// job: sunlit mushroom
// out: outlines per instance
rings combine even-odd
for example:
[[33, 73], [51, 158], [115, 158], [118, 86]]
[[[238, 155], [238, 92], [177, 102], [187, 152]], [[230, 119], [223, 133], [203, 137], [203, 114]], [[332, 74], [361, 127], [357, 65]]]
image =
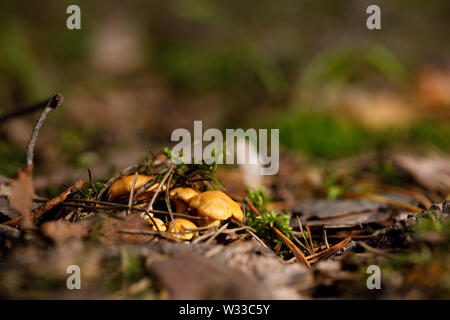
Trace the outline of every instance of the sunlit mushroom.
[[187, 202], [192, 198], [197, 195], [198, 195], [198, 192], [191, 188], [185, 187], [178, 187], [171, 190], [170, 191], [170, 195], [171, 199], [175, 205], [176, 206], [175, 211], [175, 212], [180, 213], [184, 213], [188, 207]]
[[[131, 191], [132, 187], [135, 176], [131, 175], [122, 178], [117, 181], [109, 188], [107, 196], [108, 200], [113, 200], [121, 196], [128, 195]], [[137, 190], [155, 177], [152, 176], [142, 175], [138, 175], [135, 185], [135, 190]], [[157, 188], [159, 184], [155, 183], [145, 192], [142, 194], [148, 193], [152, 193]]]
[[207, 220], [199, 220], [199, 226], [204, 227], [210, 227], [219, 226], [221, 224], [222, 220], [213, 219], [209, 219]]
[[214, 220], [225, 220], [231, 217], [235, 218], [236, 220], [241, 221], [244, 219], [244, 215], [239, 205], [227, 195], [221, 191], [206, 191], [194, 197], [189, 200], [189, 206], [197, 211], [199, 215], [207, 217]]
[[[181, 218], [178, 218], [174, 219], [177, 232], [183, 232], [177, 234], [178, 238], [174, 233], [173, 236], [173, 240], [189, 240], [193, 238], [194, 234], [193, 232], [191, 233], [182, 233], [185, 232], [187, 228], [188, 229], [194, 229], [198, 227], [195, 224], [189, 220]], [[168, 231], [171, 232], [176, 232], [171, 221], [169, 224]]]
[[[160, 219], [153, 217], [153, 220], [147, 215], [146, 216], [144, 212], [141, 216], [142, 216], [142, 218], [150, 224], [153, 230], [157, 231], [159, 228], [159, 231], [166, 231], [167, 229], [165, 223]], [[156, 228], [153, 222], [153, 221], [154, 221], [158, 228]]]

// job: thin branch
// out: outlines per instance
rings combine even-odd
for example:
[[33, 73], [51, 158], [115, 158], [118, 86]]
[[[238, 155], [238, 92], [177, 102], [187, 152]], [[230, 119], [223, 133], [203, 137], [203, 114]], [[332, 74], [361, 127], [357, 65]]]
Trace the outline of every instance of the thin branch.
[[[159, 229], [152, 216], [152, 215], [149, 214], [149, 210], [152, 210], [153, 208], [153, 204], [157, 197], [161, 189], [168, 177], [172, 171], [174, 167], [174, 165], [172, 162], [171, 166], [159, 184], [154, 194], [153, 195], [151, 200], [145, 209], [145, 216], [149, 217], [152, 221], [152, 222], [159, 232]], [[174, 227], [175, 229], [175, 224]]]
[[224, 229], [226, 229], [229, 223], [227, 223], [225, 224], [215, 232], [212, 235], [205, 243], [208, 244], [212, 242]]
[[[289, 239], [279, 230], [274, 226], [270, 227], [275, 233], [277, 236], [281, 238], [281, 239], [291, 251], [300, 263], [302, 263], [308, 267], [310, 267], [309, 263], [306, 259], [301, 250]], [[260, 216], [261, 216], [261, 214], [253, 204], [253, 203], [246, 198], [245, 197], [245, 201], [249, 208], [255, 215]]]
[[58, 106], [62, 104], [63, 100], [63, 96], [59, 94], [55, 94], [51, 99], [49, 99], [44, 109], [36, 123], [27, 146], [26, 157], [26, 163], [29, 167], [33, 165], [34, 151], [36, 140], [38, 136], [40, 129], [48, 114], [52, 109], [56, 109]]
[[313, 254], [312, 250], [309, 245], [305, 235], [304, 232], [302, 224], [300, 219], [297, 215], [296, 218], [296, 219], [298, 223], [300, 230], [302, 236], [305, 242], [307, 249], [311, 255], [312, 254]]
[[[128, 205], [130, 207], [132, 207], [134, 198], [135, 184], [136, 186], [137, 179], [139, 175], [139, 172], [136, 172], [131, 188]], [[131, 214], [130, 213], [130, 209], [127, 210], [127, 215]]]
[[324, 227], [323, 232], [324, 239], [327, 249], [330, 247], [328, 242], [326, 229]]
[[135, 165], [131, 166], [124, 169], [122, 171], [115, 175], [106, 182], [104, 186], [99, 192], [96, 199], [100, 199], [104, 192], [110, 188], [114, 183], [123, 177], [134, 173], [139, 170], [140, 166], [141, 167], [140, 163]]
[[153, 178], [146, 183], [140, 188], [136, 191], [134, 198], [135, 198], [134, 201], [136, 201], [136, 198], [140, 195], [145, 192], [152, 186], [156, 183], [156, 178]]
[[1, 116], [0, 117], [0, 123], [7, 121], [13, 118], [28, 114], [29, 113], [34, 113], [34, 112], [46, 107], [47, 106], [50, 99], [54, 99], [52, 97], [36, 104], [29, 106], [13, 110], [10, 112]]
[[[134, 211], [142, 212], [146, 212], [146, 209], [138, 207], [133, 206], [131, 207], [127, 205], [103, 201], [90, 200], [84, 199], [70, 199], [63, 202], [64, 205], [72, 207], [76, 207], [78, 206], [83, 207], [78, 203], [91, 203], [97, 205], [95, 206], [90, 206], [87, 208], [98, 209], [110, 209], [108, 210], [117, 209], [130, 209]], [[174, 213], [172, 215], [190, 219], [199, 220], [203, 220], [205, 221], [209, 219], [207, 217], [191, 216], [186, 214]], [[158, 210], [148, 210], [148, 212], [158, 214], [169, 215], [168, 211]], [[102, 206], [96, 206], [101, 204]]]
[[170, 186], [172, 179], [173, 175], [173, 171], [172, 170], [174, 166], [172, 163], [171, 169], [169, 169], [170, 172], [168, 178], [166, 186], [165, 199], [166, 204], [171, 220], [173, 228], [174, 229], [177, 241], [178, 241], [178, 235], [176, 225], [174, 218], [173, 213], [170, 202], [169, 198]]
[[305, 225], [306, 231], [307, 229], [308, 236], [310, 243], [313, 254], [315, 253], [315, 250], [313, 242], [311, 233], [310, 229], [308, 225]]
[[88, 173], [91, 186], [93, 193], [95, 194], [96, 192], [92, 176], [91, 171], [88, 167], [87, 171], [88, 169]]

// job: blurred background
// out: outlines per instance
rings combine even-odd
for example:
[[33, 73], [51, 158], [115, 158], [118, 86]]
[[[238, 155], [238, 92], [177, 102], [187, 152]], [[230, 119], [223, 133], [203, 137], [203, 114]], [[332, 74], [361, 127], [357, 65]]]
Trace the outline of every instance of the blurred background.
[[[272, 1], [268, 0], [252, 1], [173, 0], [161, 1], [48, 1], [0, 0], [0, 114], [41, 101], [56, 93], [62, 93], [66, 100], [61, 108], [51, 113], [41, 132], [37, 145], [35, 185], [37, 189], [56, 195], [60, 185], [87, 176], [86, 168], [91, 168], [96, 179], [104, 179], [141, 159], [150, 151], [157, 153], [165, 146], [170, 146], [170, 133], [177, 128], [193, 128], [193, 120], [203, 120], [203, 128], [279, 128], [283, 151], [317, 164], [373, 152], [400, 150], [422, 154], [447, 154], [450, 150], [450, 2], [445, 0], [429, 2], [414, 0], [379, 1], [349, 0], [344, 2], [303, 0]], [[37, 114], [33, 114], [0, 123], [0, 175], [11, 177], [24, 162], [24, 151]], [[72, 3], [81, 7], [82, 30], [68, 30], [66, 9]], [[366, 9], [371, 3], [381, 6], [381, 30], [368, 30]]]

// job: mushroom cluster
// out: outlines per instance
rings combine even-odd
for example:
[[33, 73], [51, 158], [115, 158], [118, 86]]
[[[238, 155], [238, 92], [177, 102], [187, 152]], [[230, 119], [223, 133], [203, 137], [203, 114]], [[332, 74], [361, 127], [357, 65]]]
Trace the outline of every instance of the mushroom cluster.
[[[141, 212], [142, 218], [150, 224], [153, 230], [165, 232], [174, 233], [168, 238], [175, 241], [180, 240], [190, 241], [194, 236], [197, 227], [209, 227], [218, 226], [224, 221], [230, 219], [241, 222], [244, 220], [244, 214], [240, 206], [224, 192], [215, 190], [211, 191], [199, 192], [189, 187], [177, 187], [169, 190], [169, 198], [173, 212], [179, 214], [195, 217], [204, 217], [208, 219], [174, 218], [174, 225], [171, 221], [170, 224], [166, 214], [165, 219], [156, 217], [154, 213]], [[112, 184], [108, 191], [107, 198], [110, 201], [119, 201], [129, 197], [134, 183], [134, 190], [138, 190], [156, 178], [152, 176], [140, 175], [137, 178], [132, 175], [121, 178], [113, 184]], [[137, 206], [142, 208], [146, 207], [160, 185], [156, 181], [145, 191], [136, 196]], [[160, 189], [165, 192], [167, 186], [163, 185]]]

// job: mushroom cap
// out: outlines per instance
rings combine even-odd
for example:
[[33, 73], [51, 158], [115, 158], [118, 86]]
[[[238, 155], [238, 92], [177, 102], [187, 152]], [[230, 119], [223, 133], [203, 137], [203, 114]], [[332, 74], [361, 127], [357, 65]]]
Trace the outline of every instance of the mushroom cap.
[[[120, 196], [125, 195], [131, 192], [131, 190], [135, 175], [131, 175], [122, 178], [118, 180], [112, 184], [108, 191], [108, 200], [112, 200]], [[138, 175], [135, 185], [135, 190], [137, 190], [155, 177], [152, 176], [142, 175]], [[154, 185], [150, 187], [148, 191], [153, 191], [157, 188], [159, 184], [155, 183]]]
[[[194, 229], [198, 227], [194, 224], [194, 223], [189, 220], [181, 218], [177, 218], [175, 219], [174, 219], [177, 232], [184, 232], [186, 228], [187, 229]], [[194, 233], [184, 233], [175, 235], [173, 235], [173, 240], [191, 240], [194, 235]], [[175, 230], [173, 226], [172, 222], [169, 223], [168, 231], [170, 232], [174, 232]]]
[[223, 192], [221, 191], [207, 191], [197, 195], [189, 200], [190, 207], [196, 209], [200, 215], [208, 217], [212, 219], [219, 220], [226, 220], [232, 216], [238, 220], [242, 222], [244, 215], [239, 205]]
[[146, 221], [151, 225], [153, 230], [157, 231], [159, 229], [159, 231], [166, 231], [167, 229], [165, 224], [161, 219], [157, 218], [153, 218], [153, 219], [158, 227], [158, 229], [157, 229], [153, 223], [152, 219], [150, 217], [146, 216], [144, 216], [145, 221]]
[[209, 219], [207, 220], [199, 220], [199, 226], [204, 227], [208, 227], [219, 226], [222, 221], [223, 220]]
[[170, 196], [181, 200], [186, 202], [190, 199], [199, 194], [197, 191], [191, 188], [187, 187], [178, 187], [171, 190], [170, 191]]

